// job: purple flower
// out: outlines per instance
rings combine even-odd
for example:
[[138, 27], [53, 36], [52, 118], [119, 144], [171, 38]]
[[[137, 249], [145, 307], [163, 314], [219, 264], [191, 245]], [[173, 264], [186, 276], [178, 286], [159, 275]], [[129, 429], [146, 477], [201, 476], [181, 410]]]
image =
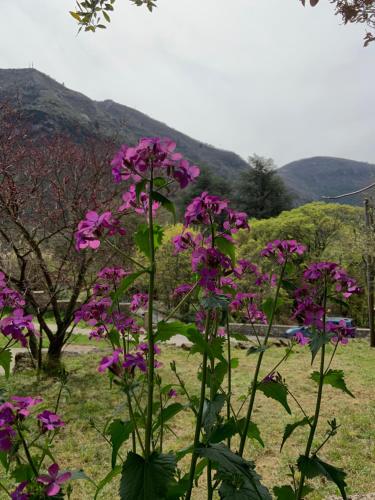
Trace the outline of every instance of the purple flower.
[[246, 213], [242, 212], [238, 212], [228, 209], [227, 212], [227, 217], [223, 225], [224, 229], [232, 233], [236, 233], [240, 229], [245, 229], [249, 230], [250, 228], [248, 224], [248, 217]]
[[14, 436], [15, 438], [16, 433], [12, 427], [8, 426], [6, 426], [0, 430], [0, 451], [4, 452], [8, 452], [11, 450], [13, 442]]
[[99, 366], [98, 369], [99, 372], [103, 372], [107, 369], [113, 367], [113, 366], [118, 364], [120, 360], [120, 354], [122, 354], [122, 349], [117, 349], [113, 351], [112, 355], [104, 357], [101, 361]]
[[63, 421], [61, 420], [60, 416], [48, 410], [44, 410], [43, 412], [37, 415], [37, 419], [41, 422], [43, 432], [52, 431], [56, 429], [65, 425]]
[[177, 397], [177, 391], [174, 389], [170, 389], [168, 393], [168, 397], [170, 398], [174, 398]]
[[40, 404], [43, 400], [42, 398], [33, 398], [29, 396], [24, 397], [16, 396], [12, 396], [10, 400], [14, 401], [14, 405], [16, 409], [18, 415], [24, 418], [26, 418], [30, 413], [29, 408], [36, 405]]
[[294, 336], [294, 338], [299, 344], [303, 346], [309, 344], [310, 340], [309, 338], [304, 336], [302, 332], [303, 331], [298, 331]]
[[79, 321], [83, 321], [87, 323], [92, 326], [95, 326], [98, 322], [103, 321], [107, 321], [109, 317], [109, 309], [112, 304], [112, 300], [106, 297], [102, 298], [93, 297], [87, 304], [83, 304], [81, 308], [75, 312], [74, 318], [74, 322], [77, 324]]
[[221, 214], [228, 208], [228, 201], [220, 199], [218, 196], [211, 196], [206, 192], [202, 192], [202, 194], [194, 199], [188, 206], [185, 212], [185, 225], [187, 226], [193, 223], [208, 225], [212, 219], [212, 218]]
[[[148, 344], [144, 342], [138, 345], [138, 350], [139, 348], [141, 352], [146, 353], [148, 352], [149, 348]], [[160, 354], [161, 352], [160, 347], [156, 344], [154, 344], [154, 353], [156, 354]]]
[[45, 492], [47, 496], [54, 496], [58, 494], [61, 488], [62, 484], [70, 479], [72, 475], [70, 472], [66, 472], [59, 475], [59, 468], [58, 464], [54, 463], [48, 469], [48, 475], [42, 475], [37, 478], [37, 481], [47, 486], [46, 487]]
[[182, 295], [185, 295], [190, 292], [193, 286], [194, 285], [186, 284], [181, 284], [174, 289], [172, 294], [173, 298], [176, 298]]
[[98, 278], [106, 282], [119, 284], [118, 283], [124, 278], [129, 273], [122, 268], [120, 267], [105, 267], [98, 272]]
[[14, 412], [15, 408], [14, 407], [11, 403], [7, 402], [4, 402], [0, 407], [0, 427], [6, 426], [13, 423], [15, 420], [16, 416]]
[[21, 309], [15, 309], [10, 316], [1, 320], [0, 323], [0, 331], [6, 336], [11, 336], [15, 340], [20, 342], [23, 347], [26, 347], [27, 345], [26, 335], [32, 333], [36, 334], [34, 326], [32, 322], [32, 316], [30, 315], [24, 316], [24, 311]]
[[168, 138], [144, 138], [134, 147], [123, 145], [112, 161], [112, 172], [116, 183], [130, 179], [137, 183], [140, 182], [146, 171], [151, 170], [158, 170], [157, 175], [165, 173], [168, 177], [176, 180], [182, 189], [184, 188], [198, 176], [200, 172], [198, 167], [194, 165], [190, 165], [188, 161], [182, 158], [182, 155], [174, 152], [176, 144]]
[[202, 240], [202, 236], [199, 234], [195, 236], [189, 231], [184, 231], [183, 233], [172, 238], [172, 242], [175, 248], [175, 254], [182, 252], [190, 248], [195, 249], [200, 244]]
[[273, 242], [269, 242], [266, 246], [261, 252], [261, 256], [266, 257], [275, 257], [279, 264], [284, 264], [288, 256], [297, 255], [303, 255], [306, 249], [306, 247], [295, 240], [274, 240]]
[[114, 219], [111, 212], [107, 211], [100, 215], [94, 211], [87, 212], [84, 220], [79, 223], [75, 234], [76, 244], [76, 249], [79, 251], [88, 248], [95, 250], [99, 248], [100, 244], [100, 239], [104, 234], [107, 236], [112, 236], [115, 234], [125, 235], [125, 229], [120, 226], [120, 222], [116, 219]]
[[338, 324], [337, 323], [329, 322], [326, 323], [326, 330], [329, 332], [334, 334], [331, 340], [334, 343], [340, 343], [344, 345], [348, 344], [350, 338], [354, 337], [354, 331], [355, 331], [353, 327], [348, 327], [345, 320], [340, 320]]
[[20, 483], [13, 492], [11, 492], [10, 496], [11, 500], [28, 500], [30, 499], [30, 495], [26, 492], [24, 492], [24, 490], [28, 483], [29, 482], [25, 481], [21, 483]]
[[139, 352], [133, 353], [135, 354], [129, 353], [124, 356], [125, 360], [122, 366], [130, 371], [134, 371], [135, 367], [141, 370], [144, 374], [147, 370], [147, 362], [145, 358], [144, 357], [143, 353]]
[[138, 309], [146, 307], [148, 303], [148, 295], [144, 293], [138, 293], [133, 295], [130, 305], [130, 310], [135, 313]]

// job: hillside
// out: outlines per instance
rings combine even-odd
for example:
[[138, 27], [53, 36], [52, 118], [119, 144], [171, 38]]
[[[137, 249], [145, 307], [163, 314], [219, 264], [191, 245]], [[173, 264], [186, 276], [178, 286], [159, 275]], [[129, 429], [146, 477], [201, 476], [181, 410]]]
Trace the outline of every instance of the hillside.
[[[278, 169], [278, 173], [288, 187], [296, 196], [296, 206], [314, 200], [319, 200], [323, 196], [333, 196], [355, 191], [364, 187], [375, 181], [375, 165], [357, 161], [331, 157], [321, 157], [317, 156], [292, 162]], [[342, 199], [342, 203], [353, 204], [360, 204], [363, 196], [357, 195]]]
[[136, 110], [109, 100], [100, 102], [93, 100], [78, 92], [71, 90], [44, 74], [32, 68], [27, 69], [0, 69], [0, 100], [18, 100], [25, 115], [32, 122], [35, 133], [65, 132], [81, 140], [88, 136], [94, 135], [115, 138], [118, 143], [133, 143], [143, 136], [165, 136], [174, 140], [177, 144], [179, 151], [192, 161], [202, 166], [208, 166], [216, 173], [223, 176], [246, 168], [247, 164], [242, 158], [233, 152], [221, 150], [194, 139]]

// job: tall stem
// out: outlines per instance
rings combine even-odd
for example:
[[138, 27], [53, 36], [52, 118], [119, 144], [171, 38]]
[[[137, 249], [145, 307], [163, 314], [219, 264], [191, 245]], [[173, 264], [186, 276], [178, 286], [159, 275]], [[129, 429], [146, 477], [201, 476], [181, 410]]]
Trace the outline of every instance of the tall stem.
[[[325, 345], [323, 345], [321, 351], [319, 379], [319, 384], [317, 397], [314, 418], [310, 431], [308, 439], [304, 456], [309, 457], [318, 422], [320, 411], [323, 389], [324, 375], [325, 353]], [[305, 475], [302, 471], [297, 496], [297, 500], [300, 500], [302, 497], [305, 478]]]
[[[323, 343], [321, 350], [318, 391], [315, 410], [314, 417], [311, 427], [306, 447], [304, 457], [309, 458], [310, 453], [318, 423], [320, 412], [323, 389], [324, 378], [325, 374], [325, 344]], [[323, 308], [324, 312], [323, 317], [323, 335], [325, 338], [326, 330], [326, 320], [327, 298], [327, 278], [325, 275], [324, 280], [323, 303]], [[301, 475], [297, 494], [296, 499], [299, 500], [302, 498], [305, 478], [304, 472], [301, 472]], [[331, 357], [330, 364], [333, 358]]]
[[[230, 337], [229, 320], [229, 316], [227, 313], [226, 319], [226, 323], [227, 345], [227, 359], [228, 363], [227, 382], [227, 419], [229, 420], [231, 413], [231, 402], [232, 382], [232, 376], [231, 369], [232, 371], [231, 362], [231, 350]], [[228, 436], [227, 443], [228, 448], [230, 448], [231, 442], [231, 438]]]
[[155, 250], [154, 245], [153, 222], [152, 200], [153, 184], [153, 171], [151, 168], [151, 176], [149, 184], [149, 201], [148, 214], [149, 236], [150, 266], [149, 279], [148, 302], [148, 370], [147, 375], [148, 379], [147, 410], [145, 436], [145, 458], [147, 459], [151, 452], [152, 430], [153, 401], [154, 381], [154, 344], [153, 321], [153, 301], [155, 277]]
[[[194, 480], [195, 471], [198, 457], [196, 450], [199, 444], [200, 435], [202, 423], [203, 412], [205, 399], [205, 395], [207, 375], [207, 363], [208, 357], [206, 349], [202, 358], [202, 375], [201, 382], [200, 399], [198, 413], [196, 419], [195, 435], [194, 438], [193, 449], [191, 461], [189, 479], [189, 486], [188, 490], [186, 494], [186, 500], [190, 500], [191, 498]], [[209, 311], [206, 318], [205, 333], [205, 342], [208, 343], [210, 327], [210, 316]]]
[[[247, 412], [244, 429], [243, 429], [240, 442], [239, 454], [242, 458], [247, 438], [247, 434], [254, 406], [258, 383], [258, 379], [261, 366], [265, 350], [262, 350], [259, 354], [255, 370], [254, 375], [251, 391], [250, 399]], [[276, 308], [278, 299], [287, 261], [285, 261], [281, 270], [275, 294], [274, 302], [272, 311], [270, 316], [268, 328], [262, 345], [263, 347], [267, 347], [268, 340], [271, 332]]]

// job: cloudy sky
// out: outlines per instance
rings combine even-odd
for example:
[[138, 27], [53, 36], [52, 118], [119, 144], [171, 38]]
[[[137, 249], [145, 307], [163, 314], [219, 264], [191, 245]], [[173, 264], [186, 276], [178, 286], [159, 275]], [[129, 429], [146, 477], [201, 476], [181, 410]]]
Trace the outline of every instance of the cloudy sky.
[[74, 7], [74, 0], [0, 0], [2, 24], [0, 34], [0, 68], [35, 67], [71, 88], [98, 100], [111, 99], [135, 108], [191, 136], [216, 146], [235, 151], [245, 158], [253, 153], [274, 158], [278, 166], [297, 159], [317, 155], [328, 155], [375, 162], [375, 43], [367, 49], [362, 47], [363, 26], [341, 26], [328, 0], [322, 0], [316, 8], [303, 8], [297, 0], [158, 0], [159, 7], [151, 15], [146, 9], [133, 6], [126, 0], [119, 0], [109, 29], [95, 33], [81, 33], [78, 37], [76, 24], [67, 12]]

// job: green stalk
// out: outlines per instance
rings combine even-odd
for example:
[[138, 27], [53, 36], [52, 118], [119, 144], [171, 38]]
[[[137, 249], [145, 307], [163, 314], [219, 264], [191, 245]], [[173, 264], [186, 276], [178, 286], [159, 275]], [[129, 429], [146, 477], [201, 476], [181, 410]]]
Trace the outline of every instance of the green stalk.
[[[231, 356], [230, 334], [229, 323], [229, 316], [227, 313], [226, 319], [226, 323], [227, 345], [227, 355], [228, 367], [227, 378], [228, 376], [227, 383], [227, 418], [229, 421], [231, 414], [231, 395], [232, 389]], [[228, 436], [227, 445], [230, 450], [231, 438]]]
[[[187, 491], [185, 500], [190, 500], [191, 498], [194, 481], [195, 472], [198, 456], [196, 450], [199, 444], [201, 428], [202, 424], [203, 413], [205, 398], [206, 383], [207, 377], [207, 364], [208, 356], [206, 350], [203, 355], [202, 362], [202, 374], [199, 407], [196, 422], [195, 432], [189, 477], [189, 486]], [[205, 329], [205, 342], [208, 343], [210, 327], [210, 316], [211, 315], [207, 314]]]
[[[323, 345], [321, 350], [320, 369], [320, 374], [318, 390], [314, 419], [310, 431], [308, 439], [304, 456], [308, 458], [310, 453], [318, 422], [320, 412], [323, 389], [324, 375], [325, 351], [325, 345]], [[302, 471], [299, 486], [296, 498], [298, 500], [302, 499], [303, 490], [305, 478], [305, 475]]]
[[[322, 398], [324, 378], [325, 374], [325, 344], [322, 345], [321, 353], [320, 362], [318, 391], [315, 410], [314, 417], [310, 430], [304, 456], [309, 458], [310, 453], [318, 423], [320, 412]], [[327, 278], [325, 275], [324, 283], [323, 306], [324, 311], [323, 318], [323, 336], [326, 332], [326, 317], [327, 295]], [[301, 471], [299, 486], [296, 498], [298, 500], [302, 499], [304, 483], [305, 479], [305, 474]], [[330, 364], [333, 358], [332, 355], [330, 362]]]
[[149, 233], [150, 266], [149, 277], [148, 304], [148, 364], [147, 383], [148, 387], [147, 402], [147, 410], [145, 436], [145, 458], [147, 460], [151, 452], [152, 430], [153, 402], [154, 380], [154, 344], [153, 321], [153, 301], [155, 278], [155, 253], [153, 227], [152, 199], [153, 185], [153, 171], [151, 167], [151, 176], [149, 186], [149, 204], [148, 211]]
[[[258, 383], [258, 379], [261, 366], [265, 350], [264, 350], [259, 353], [254, 374], [254, 377], [252, 385], [250, 399], [249, 403], [246, 417], [245, 424], [241, 437], [239, 450], [239, 454], [242, 458], [246, 442], [247, 438], [247, 434], [254, 406]], [[270, 318], [268, 327], [262, 346], [266, 348], [268, 341], [272, 328], [275, 312], [280, 291], [281, 285], [287, 261], [287, 259], [282, 267], [278, 282], [274, 300], [274, 303]]]

